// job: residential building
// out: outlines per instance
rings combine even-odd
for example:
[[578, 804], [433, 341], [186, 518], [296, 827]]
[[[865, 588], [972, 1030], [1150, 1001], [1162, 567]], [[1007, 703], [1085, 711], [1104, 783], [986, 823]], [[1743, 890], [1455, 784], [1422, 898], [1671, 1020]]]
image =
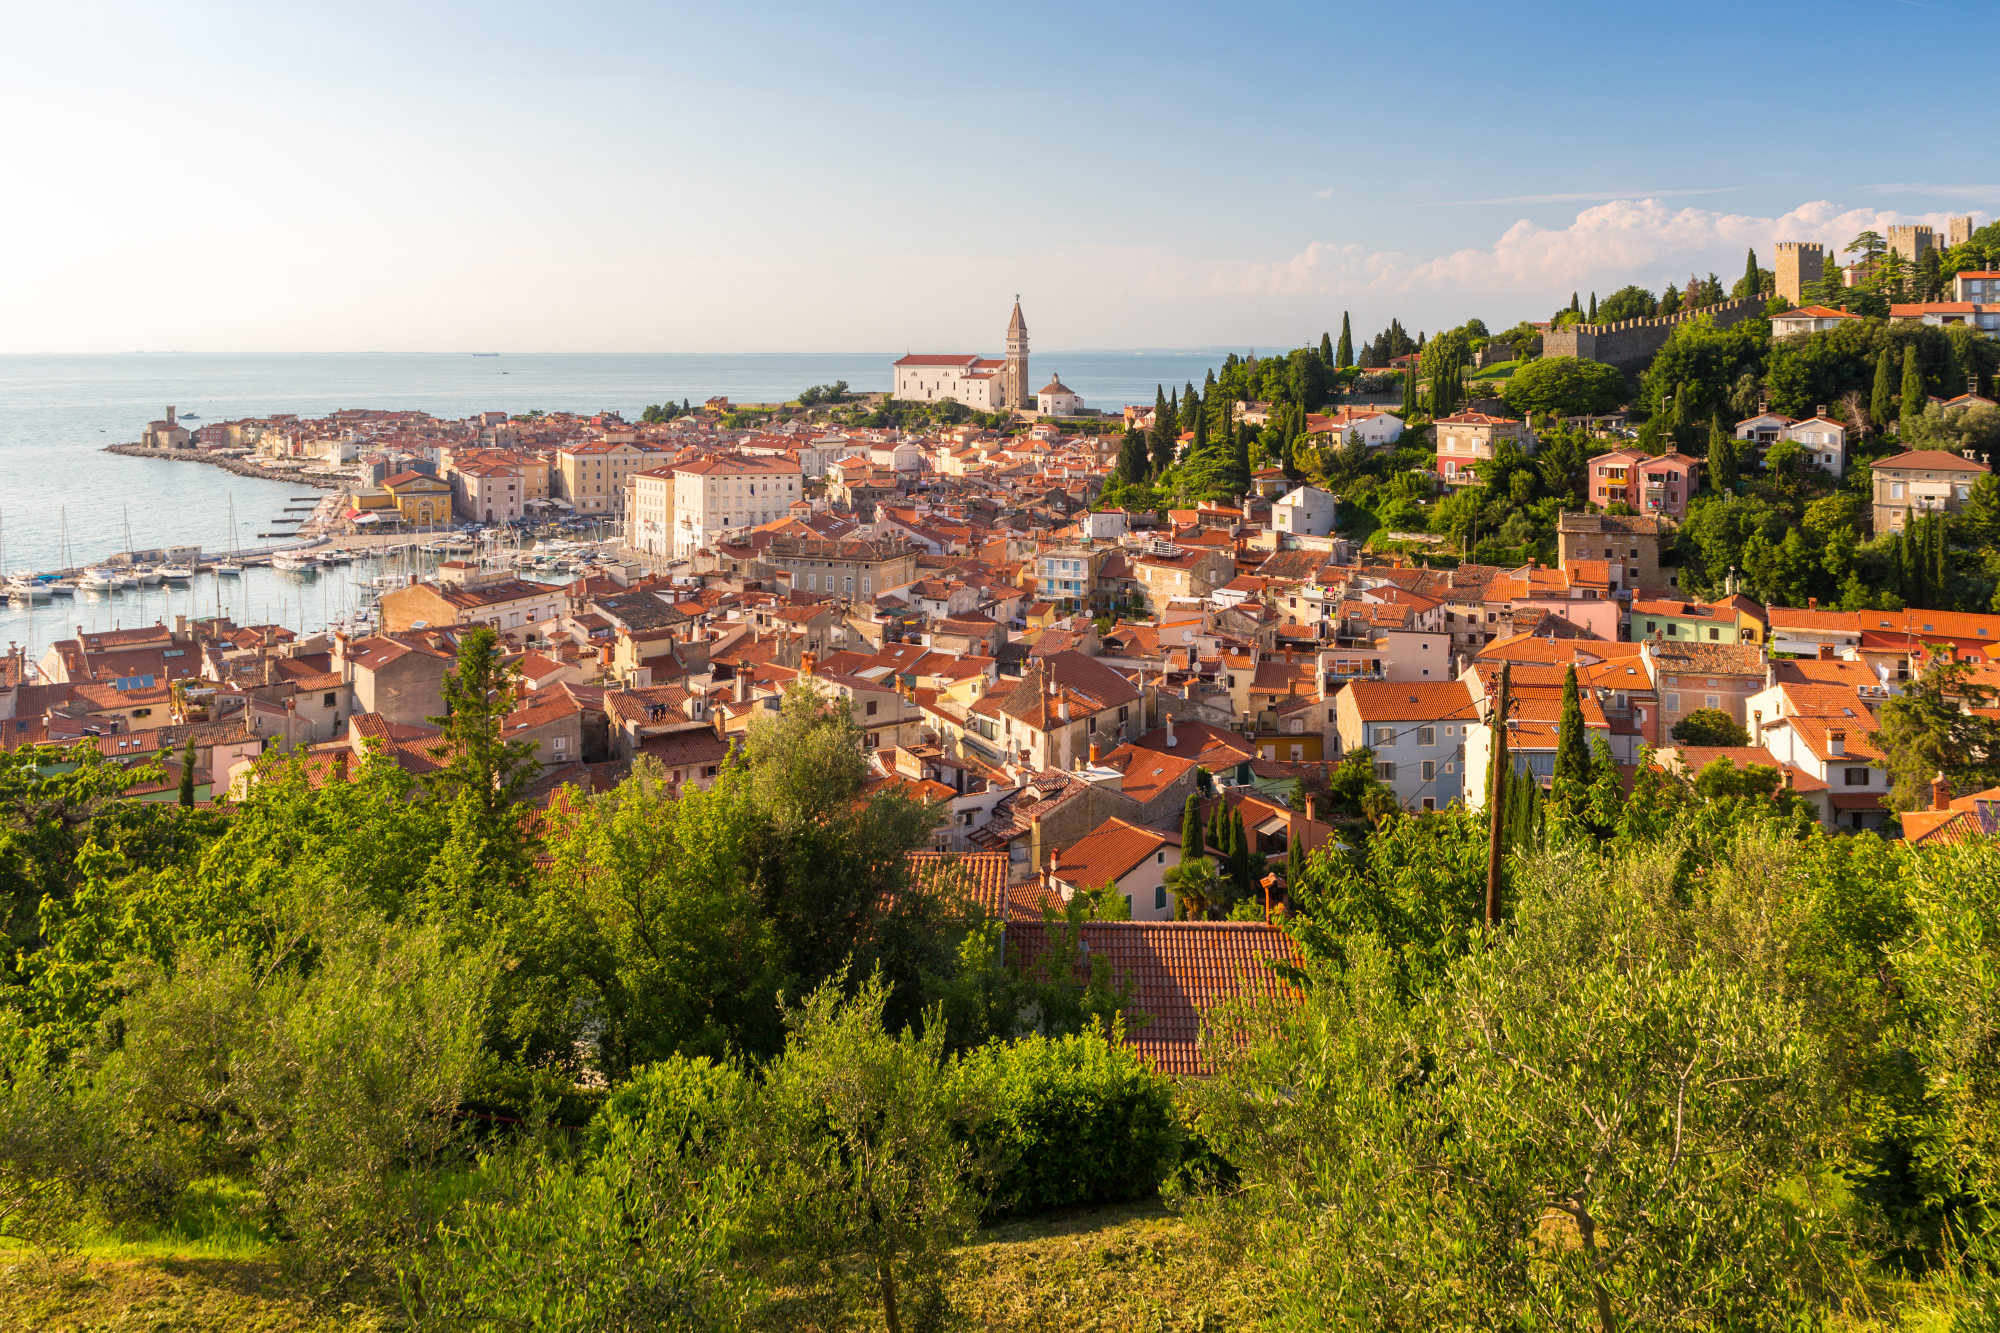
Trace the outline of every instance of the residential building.
[[1318, 448], [1336, 448], [1349, 443], [1358, 435], [1363, 444], [1371, 449], [1388, 448], [1398, 441], [1404, 429], [1404, 420], [1380, 409], [1355, 406], [1344, 406], [1329, 414], [1308, 413], [1304, 432]]
[[1655, 600], [1636, 598], [1629, 607], [1629, 630], [1632, 641], [1648, 640], [1672, 642], [1739, 643], [1758, 644], [1766, 639], [1765, 627], [1760, 615], [1749, 614], [1738, 603], [1756, 606], [1745, 598], [1731, 597], [1712, 603]]
[[1272, 507], [1272, 531], [1280, 535], [1326, 536], [1332, 533], [1336, 520], [1336, 501], [1331, 493], [1309, 485], [1300, 485], [1276, 501]]
[[1035, 660], [1013, 687], [988, 693], [967, 709], [965, 740], [995, 758], [1023, 762], [1039, 769], [1066, 769], [1088, 756], [1093, 744], [1106, 751], [1146, 731], [1148, 696], [1117, 670], [1072, 649]]
[[1149, 612], [1156, 615], [1165, 612], [1173, 601], [1198, 601], [1208, 598], [1215, 589], [1231, 581], [1236, 573], [1233, 552], [1205, 546], [1181, 546], [1171, 542], [1153, 541], [1143, 552], [1129, 555], [1135, 581], [1140, 589]]
[[1827, 652], [1838, 657], [1859, 646], [1861, 639], [1860, 613], [1820, 610], [1815, 600], [1806, 610], [1770, 605], [1765, 608], [1770, 630], [1770, 649], [1773, 654], [1818, 657]]
[[1661, 559], [1672, 530], [1671, 519], [1657, 513], [1620, 516], [1563, 510], [1558, 516], [1559, 565], [1568, 570], [1574, 561], [1604, 560], [1623, 563], [1626, 587], [1669, 587], [1678, 585], [1678, 571], [1664, 567]]
[[[672, 553], [678, 557], [735, 534], [732, 530], [759, 526], [785, 518], [792, 503], [801, 497], [804, 478], [797, 461], [788, 457], [714, 456], [673, 465]], [[642, 486], [648, 492], [647, 513], [656, 515], [665, 509], [656, 489], [665, 483], [657, 476], [634, 482], [634, 511], [642, 507], [637, 495]], [[641, 541], [665, 541], [662, 533], [634, 531]]]
[[1655, 457], [1637, 449], [1618, 449], [1590, 459], [1586, 468], [1590, 500], [1602, 507], [1622, 501], [1636, 514], [1662, 514], [1677, 519], [1684, 517], [1688, 501], [1699, 488], [1702, 461], [1674, 451]]
[[1888, 812], [1881, 802], [1891, 786], [1887, 769], [1875, 766], [1884, 758], [1865, 738], [1875, 725], [1865, 717], [1850, 725], [1846, 720], [1814, 715], [1785, 717], [1763, 725], [1762, 745], [1781, 763], [1801, 770], [1829, 788], [1828, 804], [1836, 827], [1853, 830], [1879, 828], [1887, 821]]
[[511, 522], [524, 516], [526, 495], [521, 469], [510, 464], [476, 462], [452, 468], [450, 477], [455, 511], [459, 517], [478, 522], [497, 523]]
[[1501, 444], [1510, 443], [1522, 453], [1534, 453], [1538, 441], [1524, 421], [1473, 412], [1463, 412], [1439, 419], [1433, 424], [1436, 447], [1435, 468], [1447, 485], [1476, 484], [1477, 463], [1490, 461]]
[[1721, 710], [1747, 729], [1750, 721], [1747, 699], [1766, 688], [1765, 652], [1760, 646], [1717, 642], [1679, 643], [1646, 639], [1641, 644], [1641, 660], [1647, 677], [1660, 699], [1659, 733], [1662, 738], [1670, 736], [1673, 725], [1688, 714], [1700, 710]]
[[1901, 530], [1910, 519], [1934, 512], [1960, 513], [1979, 478], [1990, 471], [1988, 465], [1970, 457], [1936, 449], [1905, 452], [1876, 462], [1871, 467], [1873, 490], [1873, 524], [1876, 535]]
[[1440, 810], [1461, 797], [1466, 740], [1479, 719], [1471, 688], [1461, 681], [1427, 683], [1351, 680], [1335, 695], [1334, 708], [1341, 751], [1370, 750], [1378, 779], [1393, 790], [1404, 810]]
[[2000, 271], [1967, 271], [1958, 272], [1953, 279], [1952, 298], [1954, 302], [1964, 302], [2000, 305]]
[[761, 553], [762, 561], [791, 574], [793, 589], [844, 597], [870, 599], [882, 592], [910, 585], [916, 578], [916, 549], [893, 539], [825, 538], [779, 536], [772, 539]]
[[426, 645], [380, 634], [352, 641], [344, 633], [336, 635], [331, 663], [352, 689], [354, 712], [379, 715], [396, 724], [423, 725], [444, 714], [443, 680], [453, 666], [453, 658]]
[[1858, 320], [1860, 316], [1851, 314], [1844, 310], [1815, 305], [1785, 311], [1771, 317], [1772, 337], [1794, 334], [1806, 334], [1825, 331], [1839, 326], [1846, 321]]
[[447, 561], [439, 567], [435, 581], [418, 582], [385, 594], [380, 600], [384, 632], [393, 635], [413, 629], [435, 629], [456, 625], [487, 625], [504, 633], [523, 631], [563, 615], [567, 610], [567, 598], [562, 589], [518, 580], [502, 572], [481, 571], [460, 561]]
[[1047, 885], [1067, 903], [1079, 889], [1110, 889], [1124, 898], [1134, 921], [1170, 920], [1178, 915], [1178, 897], [1165, 886], [1165, 875], [1180, 863], [1182, 846], [1179, 831], [1145, 826], [1114, 816], [1070, 847], [1057, 848], [1045, 873]]
[[1970, 302], [1892, 303], [1889, 316], [1893, 321], [1920, 323], [1933, 326], [1969, 325], [1980, 329], [1988, 336], [2000, 336], [2000, 305]]
[[1808, 465], [1816, 467], [1837, 477], [1845, 473], [1847, 426], [1826, 415], [1823, 406], [1814, 417], [1786, 425], [1778, 433], [1779, 438], [1798, 442], [1806, 452]]
[[559, 497], [567, 501], [574, 512], [587, 517], [604, 517], [619, 513], [623, 508], [626, 478], [662, 464], [662, 447], [638, 440], [630, 428], [608, 430], [604, 438], [570, 444], [558, 450], [552, 481]]

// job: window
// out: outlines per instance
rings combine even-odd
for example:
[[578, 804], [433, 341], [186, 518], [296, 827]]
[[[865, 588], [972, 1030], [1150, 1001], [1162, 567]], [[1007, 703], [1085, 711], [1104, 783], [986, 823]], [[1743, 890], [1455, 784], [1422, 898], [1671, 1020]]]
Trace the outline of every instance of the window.
[[557, 753], [563, 753], [567, 751], [568, 745], [568, 737], [558, 736], [552, 739], [552, 750]]
[[1156, 864], [1164, 864], [1165, 857], [1163, 849], [1156, 853]]
[[1373, 734], [1375, 745], [1390, 745], [1396, 742], [1396, 733], [1393, 728], [1385, 727], [1376, 727]]
[[1375, 773], [1378, 780], [1384, 782], [1394, 782], [1396, 765], [1392, 762], [1376, 762], [1375, 767]]
[[1434, 811], [1436, 807], [1434, 798], [1426, 797], [1421, 800], [1421, 808], [1427, 812]]
[[1712, 626], [1708, 628], [1708, 639], [1715, 640], [1719, 639], [1719, 628]]
[[1870, 779], [1871, 769], [1864, 767], [1849, 767], [1844, 770], [1844, 785], [1851, 786], [1868, 786]]
[[328, 708], [336, 706], [337, 694], [334, 692], [326, 692], [323, 697], [323, 706]]
[[1717, 695], [1704, 695], [1704, 708], [1713, 710], [1720, 709], [1721, 705], [1721, 698]]
[[1905, 497], [1905, 485], [1901, 482], [1892, 482], [1890, 486], [1890, 497], [1893, 499], [1901, 499]]
[[1664, 707], [1668, 712], [1680, 712], [1680, 696], [1676, 693], [1669, 693], [1664, 696]]
[[1434, 780], [1437, 775], [1435, 761], [1426, 760], [1421, 763], [1420, 777], [1425, 781]]
[[1451, 774], [1455, 772], [1455, 764], [1451, 761], [1446, 761], [1443, 766], [1443, 772], [1447, 774]]
[[876, 716], [879, 704], [875, 701], [869, 701], [866, 705], [865, 712], [867, 716]]
[[717, 776], [718, 766], [712, 765], [708, 765], [703, 767], [702, 774], [703, 779], [712, 779]]
[[1434, 746], [1437, 742], [1435, 727], [1427, 726], [1418, 728], [1418, 745], [1423, 746]]
[[1154, 910], [1164, 910], [1167, 906], [1167, 891], [1163, 885], [1155, 888]]

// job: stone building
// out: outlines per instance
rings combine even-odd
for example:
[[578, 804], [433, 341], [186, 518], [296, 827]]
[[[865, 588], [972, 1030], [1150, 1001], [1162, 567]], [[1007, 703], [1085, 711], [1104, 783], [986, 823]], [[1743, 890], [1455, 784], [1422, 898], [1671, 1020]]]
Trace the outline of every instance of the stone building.
[[1745, 297], [1665, 316], [1637, 319], [1601, 325], [1577, 323], [1550, 328], [1544, 336], [1544, 356], [1572, 356], [1614, 366], [1634, 383], [1680, 323], [1705, 316], [1721, 329], [1762, 315], [1764, 303], [1762, 297]]
[[1617, 561], [1623, 565], [1627, 587], [1678, 587], [1678, 571], [1662, 565], [1662, 554], [1672, 532], [1671, 520], [1652, 514], [1620, 516], [1563, 510], [1558, 517], [1559, 566], [1567, 570], [1573, 561]]
[[1036, 397], [1028, 387], [1028, 334], [1017, 297], [1006, 335], [1005, 360], [980, 357], [975, 354], [909, 354], [895, 362], [893, 399], [931, 403], [948, 398], [968, 408], [984, 411], [1033, 409]]
[[1806, 285], [1817, 283], [1823, 279], [1825, 257], [1823, 247], [1816, 242], [1780, 241], [1776, 246], [1774, 261], [1775, 293], [1795, 306], [1803, 304], [1802, 292]]

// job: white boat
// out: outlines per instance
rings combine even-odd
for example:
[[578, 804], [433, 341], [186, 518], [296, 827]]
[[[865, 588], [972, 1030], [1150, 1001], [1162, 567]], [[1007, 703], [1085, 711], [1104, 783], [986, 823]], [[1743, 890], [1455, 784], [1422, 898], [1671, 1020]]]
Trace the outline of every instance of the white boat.
[[230, 559], [226, 559], [215, 564], [212, 571], [219, 576], [239, 576], [244, 572], [245, 566], [240, 563]]
[[157, 571], [165, 582], [172, 583], [183, 583], [190, 582], [193, 577], [193, 571], [191, 567], [177, 564], [167, 564], [160, 567]]
[[45, 584], [34, 574], [23, 572], [7, 577], [6, 590], [10, 600], [47, 601], [50, 596]]
[[49, 593], [55, 596], [68, 597], [73, 597], [78, 590], [76, 582], [65, 579], [57, 578], [45, 581], [44, 586]]
[[106, 593], [116, 590], [118, 584], [118, 578], [112, 571], [102, 568], [90, 568], [85, 570], [78, 580], [78, 587], [85, 592]]
[[277, 570], [287, 572], [304, 572], [317, 568], [317, 562], [313, 556], [307, 553], [294, 551], [281, 551], [272, 556], [272, 567]]
[[139, 587], [154, 587], [165, 583], [165, 576], [158, 567], [151, 566], [137, 567], [133, 576]]
[[[219, 576], [240, 576], [244, 571], [244, 566], [231, 557], [226, 558], [213, 566], [214, 573]], [[230, 542], [232, 550], [236, 547], [237, 537], [232, 494], [228, 500], [228, 508], [230, 532]]]

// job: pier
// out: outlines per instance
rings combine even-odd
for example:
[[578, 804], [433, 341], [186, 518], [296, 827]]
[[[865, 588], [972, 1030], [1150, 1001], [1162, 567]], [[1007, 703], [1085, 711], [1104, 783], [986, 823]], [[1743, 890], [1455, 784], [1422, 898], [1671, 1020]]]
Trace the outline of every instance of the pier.
[[307, 484], [328, 490], [342, 489], [352, 484], [352, 478], [329, 478], [322, 480], [304, 474], [298, 469], [270, 468], [241, 457], [224, 456], [201, 450], [164, 449], [132, 443], [104, 445], [103, 452], [130, 457], [151, 458], [200, 463], [218, 467], [240, 476], [297, 484]]

